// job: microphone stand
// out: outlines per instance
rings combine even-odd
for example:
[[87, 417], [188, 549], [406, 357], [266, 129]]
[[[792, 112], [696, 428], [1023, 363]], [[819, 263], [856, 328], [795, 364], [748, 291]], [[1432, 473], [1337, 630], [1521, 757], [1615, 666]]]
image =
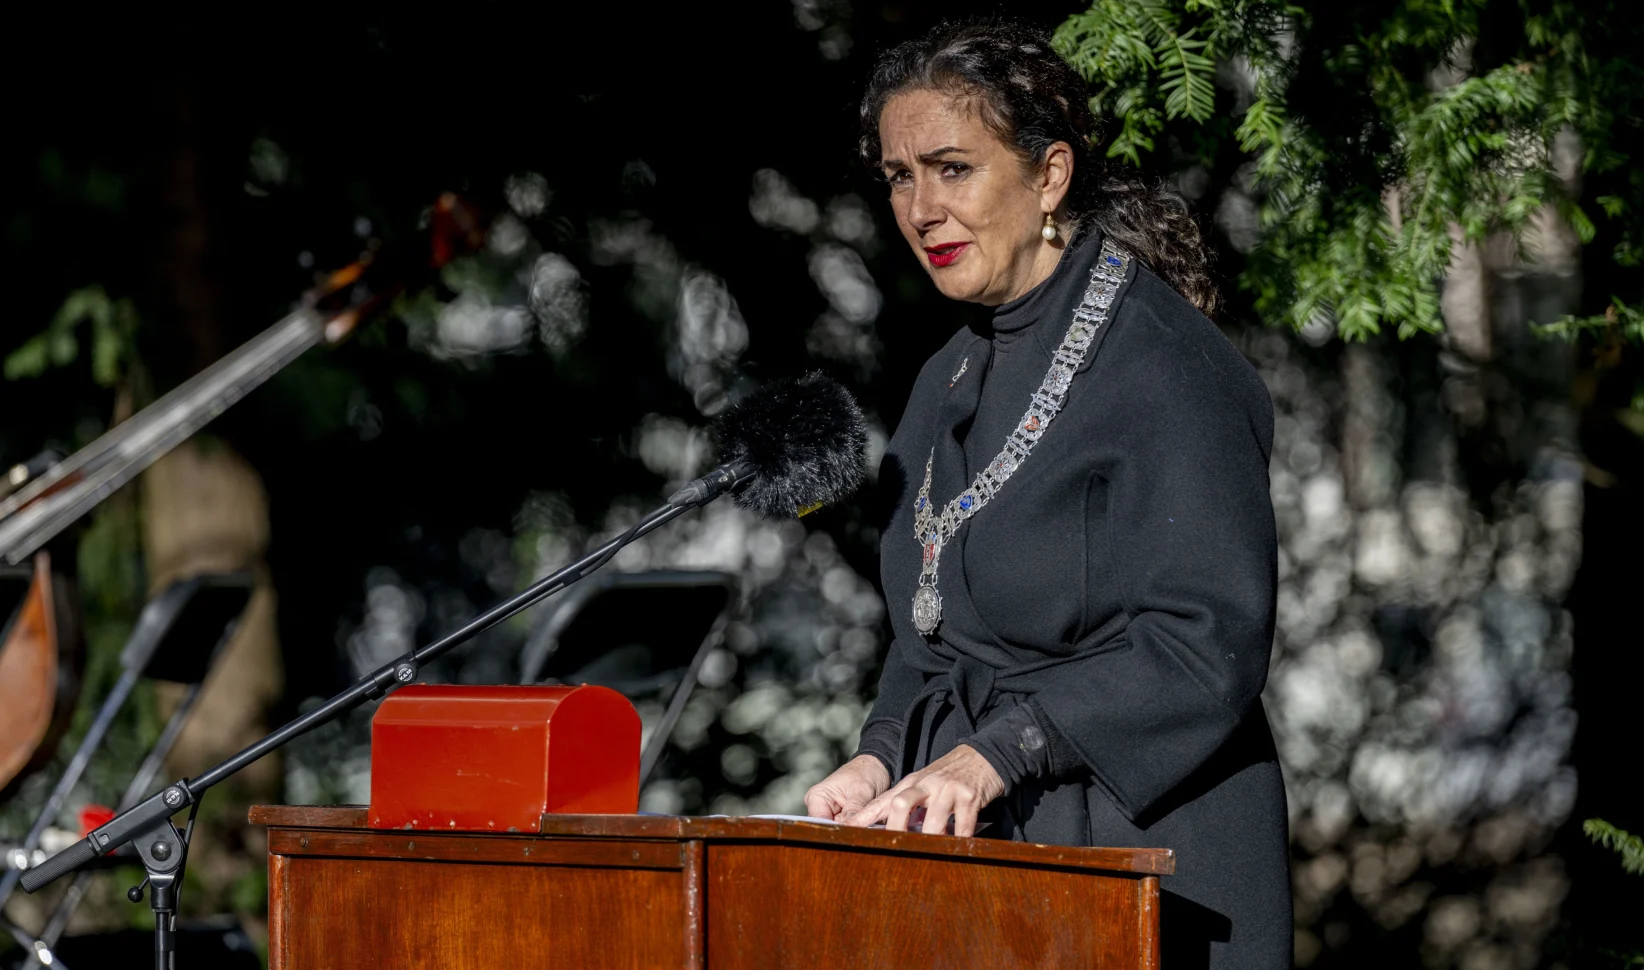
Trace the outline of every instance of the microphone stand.
[[[204, 792], [291, 741], [400, 686], [414, 682], [422, 668], [451, 649], [575, 583], [610, 561], [623, 547], [694, 508], [701, 507], [752, 478], [754, 470], [741, 463], [723, 465], [674, 493], [664, 505], [641, 519], [626, 532], [443, 637], [369, 673], [343, 692], [192, 779], [175, 781], [23, 874], [19, 883], [29, 894], [128, 842], [133, 844], [146, 870], [151, 905], [155, 918], [155, 970], [173, 970], [174, 922], [193, 818]], [[177, 832], [171, 816], [192, 806], [186, 834]], [[142, 884], [127, 893], [132, 902], [141, 900]]]

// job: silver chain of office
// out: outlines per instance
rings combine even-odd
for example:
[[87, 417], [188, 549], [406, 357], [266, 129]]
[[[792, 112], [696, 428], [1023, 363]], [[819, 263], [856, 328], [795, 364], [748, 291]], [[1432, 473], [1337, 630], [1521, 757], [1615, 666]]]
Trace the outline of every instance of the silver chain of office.
[[942, 549], [953, 538], [960, 526], [989, 502], [1026, 459], [1060, 410], [1069, 388], [1107, 314], [1132, 258], [1128, 253], [1105, 240], [1080, 305], [1075, 309], [1071, 326], [1057, 350], [1041, 386], [1032, 394], [1029, 408], [1008, 437], [1003, 449], [976, 477], [971, 486], [949, 501], [937, 514], [929, 497], [934, 447], [927, 461], [923, 482], [915, 501], [914, 534], [923, 547], [923, 563], [917, 590], [913, 598], [913, 618], [916, 629], [927, 637], [935, 632], [942, 618], [942, 602], [938, 587], [938, 567]]

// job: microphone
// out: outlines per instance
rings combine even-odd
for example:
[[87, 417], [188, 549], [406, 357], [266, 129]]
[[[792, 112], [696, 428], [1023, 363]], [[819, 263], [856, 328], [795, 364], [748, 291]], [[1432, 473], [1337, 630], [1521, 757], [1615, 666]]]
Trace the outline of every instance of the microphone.
[[671, 495], [669, 504], [691, 506], [704, 504], [733, 489], [740, 506], [772, 520], [801, 516], [850, 495], [861, 483], [865, 470], [867, 433], [861, 409], [845, 388], [818, 370], [796, 378], [782, 379], [763, 386], [726, 411], [716, 423], [715, 434], [722, 460], [718, 467]]

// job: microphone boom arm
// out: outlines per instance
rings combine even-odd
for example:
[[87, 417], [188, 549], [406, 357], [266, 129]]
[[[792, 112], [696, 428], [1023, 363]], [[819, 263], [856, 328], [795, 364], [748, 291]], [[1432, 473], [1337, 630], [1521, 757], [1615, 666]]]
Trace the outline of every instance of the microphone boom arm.
[[[173, 876], [183, 861], [183, 852], [171, 849], [152, 851], [168, 836], [182, 843], [170, 821], [173, 815], [200, 800], [204, 792], [295, 739], [400, 686], [414, 682], [422, 668], [455, 647], [575, 583], [607, 563], [621, 548], [691, 510], [706, 504], [750, 478], [751, 470], [724, 465], [687, 486], [628, 530], [577, 561], [536, 582], [517, 595], [493, 607], [464, 626], [365, 675], [352, 686], [192, 779], [176, 781], [26, 872], [19, 883], [29, 894], [129, 841], [135, 841], [147, 867], [161, 866], [149, 875]], [[155, 845], [142, 845], [150, 835], [157, 835]]]

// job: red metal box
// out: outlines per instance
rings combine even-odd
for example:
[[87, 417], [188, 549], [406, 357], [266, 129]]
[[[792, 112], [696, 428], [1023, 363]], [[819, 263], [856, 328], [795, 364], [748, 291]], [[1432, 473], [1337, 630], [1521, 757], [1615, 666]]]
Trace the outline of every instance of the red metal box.
[[371, 794], [368, 825], [377, 828], [459, 831], [538, 831], [543, 813], [605, 814], [637, 812], [641, 725], [633, 706], [620, 694], [604, 687], [410, 685], [384, 699], [373, 718]]

